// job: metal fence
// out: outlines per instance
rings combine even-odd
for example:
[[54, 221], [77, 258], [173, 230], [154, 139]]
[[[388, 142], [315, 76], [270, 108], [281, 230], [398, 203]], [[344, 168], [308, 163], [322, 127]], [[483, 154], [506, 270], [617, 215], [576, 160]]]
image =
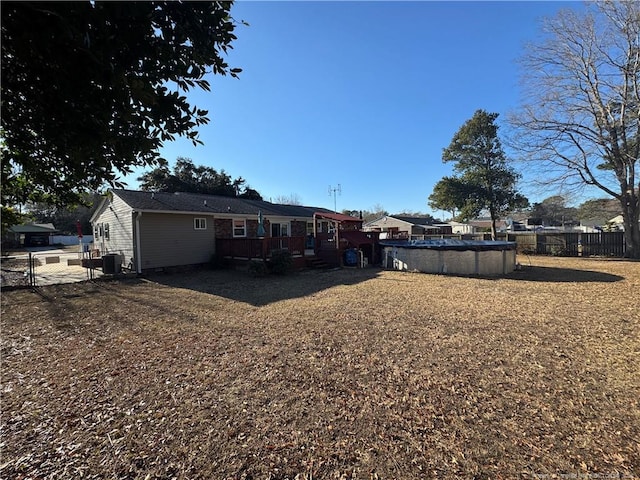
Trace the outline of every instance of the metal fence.
[[81, 254], [75, 253], [49, 254], [44, 252], [32, 254], [32, 270], [33, 286], [39, 286], [64, 283], [74, 283], [93, 279], [100, 275], [100, 271], [94, 268], [89, 268], [85, 260], [90, 258], [90, 252]]
[[3, 257], [1, 261], [1, 287], [33, 287], [56, 284], [73, 283], [94, 279], [103, 275], [100, 258], [92, 258], [92, 252], [77, 253], [59, 252], [53, 253], [44, 251], [35, 253]]

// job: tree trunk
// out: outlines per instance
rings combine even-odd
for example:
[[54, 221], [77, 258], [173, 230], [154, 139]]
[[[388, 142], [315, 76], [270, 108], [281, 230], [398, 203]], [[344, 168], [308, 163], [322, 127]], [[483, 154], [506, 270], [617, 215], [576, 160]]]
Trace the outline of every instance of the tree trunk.
[[496, 216], [494, 211], [490, 209], [491, 225], [491, 237], [493, 241], [496, 241], [497, 237], [496, 224]]
[[640, 203], [637, 195], [633, 194], [628, 194], [621, 197], [621, 202], [625, 235], [625, 247], [626, 245], [625, 257], [635, 259], [640, 259]]

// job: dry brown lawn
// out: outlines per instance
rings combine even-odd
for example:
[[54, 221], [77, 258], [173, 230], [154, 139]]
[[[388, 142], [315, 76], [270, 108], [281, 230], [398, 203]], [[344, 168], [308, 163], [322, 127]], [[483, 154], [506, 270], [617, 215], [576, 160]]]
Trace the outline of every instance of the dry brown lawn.
[[640, 263], [628, 261], [521, 257], [525, 268], [499, 280], [382, 271], [377, 269], [304, 272], [285, 277], [251, 278], [246, 272], [222, 271], [92, 283], [2, 292], [2, 433], [0, 477], [4, 479], [102, 478], [107, 479], [434, 479], [640, 478]]

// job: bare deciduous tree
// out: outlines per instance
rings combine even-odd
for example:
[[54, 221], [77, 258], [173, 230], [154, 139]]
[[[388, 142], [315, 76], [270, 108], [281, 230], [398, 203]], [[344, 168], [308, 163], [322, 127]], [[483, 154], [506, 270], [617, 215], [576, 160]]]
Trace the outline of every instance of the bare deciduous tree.
[[558, 182], [567, 187], [595, 186], [618, 200], [623, 214], [628, 257], [640, 258], [640, 165], [638, 160], [640, 144], [640, 3], [625, 1], [590, 3], [584, 13], [564, 11], [544, 22], [544, 40], [529, 46], [523, 58], [525, 95], [524, 106], [510, 118], [516, 133], [514, 144], [522, 150], [524, 158], [538, 165], [546, 183]]
[[278, 195], [273, 199], [273, 203], [287, 205], [302, 205], [302, 201], [300, 197], [297, 193], [292, 193], [288, 195]]

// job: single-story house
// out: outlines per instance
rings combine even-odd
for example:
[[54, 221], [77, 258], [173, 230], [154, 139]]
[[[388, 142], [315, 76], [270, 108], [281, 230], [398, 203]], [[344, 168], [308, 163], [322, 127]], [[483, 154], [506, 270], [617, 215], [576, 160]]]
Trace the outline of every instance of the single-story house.
[[622, 213], [613, 217], [602, 215], [598, 217], [585, 218], [581, 219], [579, 228], [582, 232], [591, 233], [603, 231], [620, 231], [624, 232], [624, 223]]
[[[489, 232], [491, 229], [491, 223], [492, 223], [490, 218], [480, 218], [472, 220], [467, 223], [472, 226], [476, 229], [476, 232], [483, 232], [481, 231]], [[500, 219], [496, 221], [496, 231], [505, 231], [508, 226], [507, 220]]]
[[13, 243], [17, 246], [46, 246], [50, 245], [50, 236], [59, 231], [50, 223], [29, 223], [31, 224], [14, 225], [8, 229], [8, 233], [14, 235]]
[[269, 202], [232, 197], [186, 193], [167, 193], [113, 189], [105, 197], [91, 218], [94, 236], [93, 250], [97, 255], [118, 254], [123, 265], [131, 264], [137, 273], [164, 268], [209, 263], [214, 255], [251, 258], [265, 257], [271, 250], [286, 248], [295, 255], [304, 256], [306, 249], [313, 248], [314, 238], [321, 231], [330, 231], [333, 213], [329, 210], [315, 207], [274, 204]]
[[371, 232], [380, 232], [380, 239], [421, 239], [426, 235], [435, 235], [445, 233], [451, 233], [449, 226], [443, 230], [443, 226], [433, 225], [431, 217], [414, 217], [394, 215], [386, 215], [377, 219], [367, 222], [363, 226], [363, 230]]
[[476, 233], [476, 227], [472, 225], [466, 223], [462, 223], [454, 221], [451, 221], [447, 223], [451, 228], [451, 233], [454, 234], [464, 235], [468, 234], [472, 234]]

